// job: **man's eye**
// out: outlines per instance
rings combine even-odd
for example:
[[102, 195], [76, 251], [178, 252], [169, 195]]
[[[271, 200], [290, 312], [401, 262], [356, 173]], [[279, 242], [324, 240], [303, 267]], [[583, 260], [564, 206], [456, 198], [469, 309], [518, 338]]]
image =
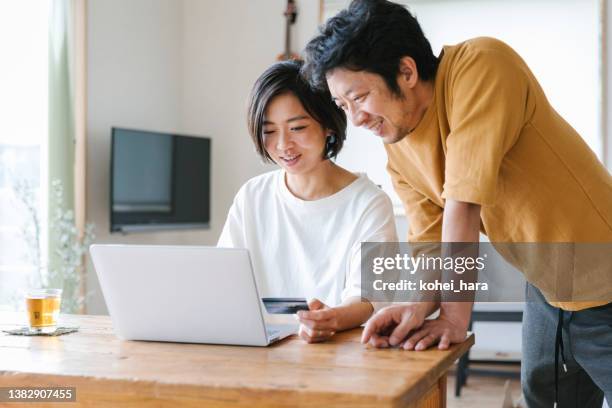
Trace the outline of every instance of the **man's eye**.
[[353, 98], [353, 101], [357, 102], [361, 102], [365, 98], [367, 94], [364, 94], [356, 96]]
[[291, 130], [294, 131], [300, 131], [306, 128], [308, 126], [295, 126], [297, 127], [292, 127]]

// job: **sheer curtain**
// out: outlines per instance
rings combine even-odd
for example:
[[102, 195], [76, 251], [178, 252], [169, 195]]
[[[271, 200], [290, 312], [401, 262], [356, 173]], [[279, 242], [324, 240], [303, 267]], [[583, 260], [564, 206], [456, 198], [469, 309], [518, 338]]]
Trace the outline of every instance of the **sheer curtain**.
[[41, 257], [45, 255], [44, 235], [37, 232], [44, 231], [46, 199], [46, 157], [48, 68], [47, 64], [49, 1], [20, 1], [0, 2], [0, 139], [0, 309], [14, 310], [24, 307], [24, 292], [28, 286], [39, 284], [42, 271], [39, 267]]
[[[48, 147], [48, 184], [49, 191], [48, 212], [51, 220], [58, 208], [73, 211], [76, 227], [82, 238], [85, 222], [85, 204], [86, 134], [85, 130], [86, 114], [86, 0], [53, 0], [50, 15], [49, 38], [49, 116]], [[57, 268], [62, 261], [56, 252], [60, 243], [56, 234], [49, 232], [49, 268]], [[83, 296], [86, 291], [84, 274], [81, 270], [79, 294]], [[63, 193], [63, 200], [57, 200], [55, 183], [61, 182]]]

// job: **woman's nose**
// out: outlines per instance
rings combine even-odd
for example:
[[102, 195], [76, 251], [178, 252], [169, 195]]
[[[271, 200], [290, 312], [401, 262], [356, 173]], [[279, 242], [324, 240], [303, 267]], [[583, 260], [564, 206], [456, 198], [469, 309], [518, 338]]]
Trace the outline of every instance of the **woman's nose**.
[[277, 150], [286, 150], [287, 148], [290, 144], [290, 138], [287, 132], [281, 130], [279, 133], [276, 145]]

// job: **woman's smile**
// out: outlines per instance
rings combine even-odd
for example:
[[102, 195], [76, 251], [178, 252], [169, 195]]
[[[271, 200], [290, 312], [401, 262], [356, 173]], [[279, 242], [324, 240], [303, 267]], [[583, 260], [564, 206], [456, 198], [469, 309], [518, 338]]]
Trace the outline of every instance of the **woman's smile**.
[[290, 155], [284, 154], [286, 155], [279, 155], [280, 160], [281, 159], [285, 166], [290, 167], [294, 166], [298, 162], [301, 157], [301, 154], [294, 154]]

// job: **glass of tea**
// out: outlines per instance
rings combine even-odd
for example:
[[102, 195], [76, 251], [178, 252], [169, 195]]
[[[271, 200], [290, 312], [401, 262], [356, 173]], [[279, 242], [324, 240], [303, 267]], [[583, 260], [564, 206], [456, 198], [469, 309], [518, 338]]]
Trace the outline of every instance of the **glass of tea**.
[[26, 301], [30, 330], [34, 332], [50, 333], [56, 330], [60, 310], [62, 289], [34, 289], [29, 291], [26, 297]]

